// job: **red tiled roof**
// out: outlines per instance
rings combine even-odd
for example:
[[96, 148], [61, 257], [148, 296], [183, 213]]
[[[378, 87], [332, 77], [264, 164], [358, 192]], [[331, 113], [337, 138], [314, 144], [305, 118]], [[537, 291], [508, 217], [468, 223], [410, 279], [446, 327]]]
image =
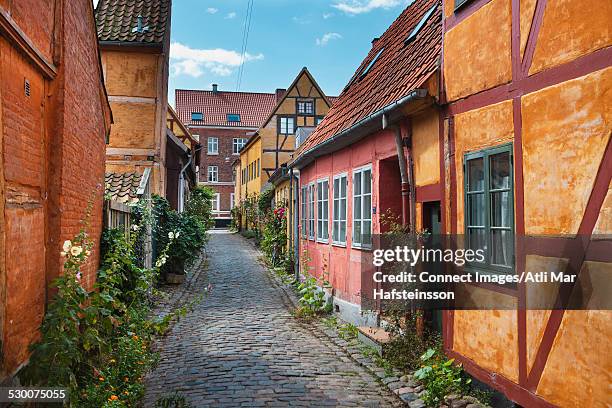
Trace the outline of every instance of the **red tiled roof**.
[[[98, 39], [102, 41], [112, 41], [158, 43], [163, 43], [165, 35], [170, 23], [170, 16], [171, 0], [100, 0], [95, 11]], [[142, 30], [134, 30], [138, 25], [138, 15], [142, 16]]]
[[[176, 109], [179, 119], [186, 125], [223, 126], [236, 127], [246, 127], [259, 128], [275, 107], [277, 102], [275, 93], [232, 92], [222, 91], [217, 92], [201, 90], [189, 90], [177, 89], [175, 93], [176, 98]], [[240, 122], [227, 122], [227, 114], [240, 114]], [[202, 113], [204, 117], [203, 121], [191, 121], [192, 112]]]
[[[439, 0], [416, 0], [413, 4], [406, 8], [374, 45], [351, 79], [326, 116], [313, 133], [300, 147], [296, 153], [295, 157], [347, 129], [361, 120], [408, 95], [414, 90], [422, 86], [431, 75], [438, 69], [441, 52], [442, 30], [441, 6]], [[405, 45], [405, 40], [422, 19], [434, 6], [434, 11], [413, 41]], [[379, 58], [364, 78], [360, 80], [359, 76], [381, 49], [383, 50]]]

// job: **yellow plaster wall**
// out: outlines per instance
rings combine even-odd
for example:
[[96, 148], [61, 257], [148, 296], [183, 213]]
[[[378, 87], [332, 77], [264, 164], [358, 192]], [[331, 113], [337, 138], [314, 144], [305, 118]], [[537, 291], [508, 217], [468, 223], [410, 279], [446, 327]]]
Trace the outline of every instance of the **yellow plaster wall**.
[[130, 148], [155, 149], [155, 117], [156, 105], [144, 103], [126, 103], [110, 102], [111, 108], [113, 113], [114, 123], [111, 127], [109, 147], [122, 148]]
[[463, 157], [465, 153], [507, 143], [513, 141], [514, 134], [513, 124], [512, 101], [505, 101], [500, 103], [464, 113], [455, 117], [455, 160], [457, 184], [457, 232], [462, 233], [464, 229], [464, 219], [463, 215], [464, 207], [463, 196], [464, 192], [463, 183]]
[[[518, 357], [517, 316], [516, 310], [472, 310], [468, 311], [458, 310], [454, 312], [453, 349], [460, 354], [469, 358], [474, 361], [480, 366], [492, 372], [499, 373], [514, 382], [518, 382]], [[501, 302], [507, 302], [508, 307], [515, 307], [516, 300], [506, 295], [496, 294]], [[480, 288], [473, 288], [473, 291], [491, 292]]]
[[157, 67], [158, 55], [154, 54], [118, 52], [110, 51], [103, 51], [102, 58], [105, 75], [105, 83], [108, 94], [115, 96], [148, 97], [156, 98], [157, 88]]
[[612, 406], [612, 358], [610, 358], [610, 334], [612, 330], [612, 312], [608, 310], [603, 311], [592, 310], [588, 311], [565, 311], [559, 331], [555, 339], [539, 384], [537, 388], [537, 393], [548, 401], [561, 407], [584, 408], [604, 408]]
[[602, 48], [612, 45], [612, 0], [585, 0], [581, 1], [569, 0], [555, 0], [547, 2], [530, 72], [532, 74], [557, 65], [571, 61], [581, 56]]
[[527, 234], [575, 234], [581, 222], [606, 145], [610, 137], [612, 113], [611, 101], [612, 67], [522, 97], [524, 182], [525, 188], [525, 226]]
[[415, 180], [416, 185], [421, 186], [438, 183], [440, 179], [439, 128], [439, 116], [436, 109], [430, 109], [412, 119], [412, 147], [414, 156]]
[[264, 166], [262, 158], [262, 145], [261, 138], [258, 138], [255, 142], [251, 143], [245, 150], [241, 151], [240, 156], [241, 164], [242, 168], [248, 169], [250, 164], [257, 161], [259, 158], [260, 162], [260, 177], [257, 177], [257, 166], [255, 163], [255, 174], [253, 179], [249, 180], [246, 184], [242, 185], [242, 192], [241, 197], [244, 199], [248, 193], [248, 195], [259, 194], [261, 190], [261, 176], [264, 172], [263, 171]]
[[449, 102], [510, 81], [512, 77], [511, 64], [511, 2], [507, 0], [493, 0], [446, 33], [444, 40], [444, 72], [447, 95]]

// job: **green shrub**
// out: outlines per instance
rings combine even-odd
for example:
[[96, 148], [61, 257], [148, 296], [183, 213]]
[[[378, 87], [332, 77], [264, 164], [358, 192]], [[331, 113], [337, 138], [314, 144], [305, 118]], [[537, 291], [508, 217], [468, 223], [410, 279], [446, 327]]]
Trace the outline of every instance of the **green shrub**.
[[287, 213], [285, 207], [278, 207], [272, 211], [269, 211], [265, 218], [263, 230], [263, 236], [260, 244], [269, 264], [270, 264], [273, 268], [284, 264], [287, 245]]
[[422, 397], [423, 401], [429, 406], [435, 407], [444, 401], [445, 396], [454, 392], [465, 393], [472, 380], [464, 377], [462, 367], [454, 364], [454, 359], [447, 359], [444, 354], [434, 349], [428, 349], [421, 357], [422, 367], [414, 373], [415, 378], [419, 380], [424, 384], [425, 392]]

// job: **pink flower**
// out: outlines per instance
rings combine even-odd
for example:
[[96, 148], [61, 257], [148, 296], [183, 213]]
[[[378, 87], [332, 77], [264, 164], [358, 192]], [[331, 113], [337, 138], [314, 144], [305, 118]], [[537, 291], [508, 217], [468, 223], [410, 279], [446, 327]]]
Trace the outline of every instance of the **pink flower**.
[[76, 275], [77, 282], [78, 280], [80, 283], [82, 276], [81, 272], [79, 272]]

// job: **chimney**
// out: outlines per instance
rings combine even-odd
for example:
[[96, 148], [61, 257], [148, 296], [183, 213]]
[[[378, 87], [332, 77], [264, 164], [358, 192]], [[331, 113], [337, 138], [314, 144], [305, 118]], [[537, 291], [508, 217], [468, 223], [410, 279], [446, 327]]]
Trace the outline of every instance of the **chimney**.
[[277, 88], [275, 92], [276, 96], [276, 102], [278, 103], [284, 96], [287, 90], [286, 89], [278, 88]]
[[212, 84], [212, 92], [216, 94], [217, 92], [218, 94], [218, 84]]
[[372, 46], [373, 46], [377, 43], [380, 38], [378, 37], [374, 37], [376, 38], [373, 38], [371, 42]]

